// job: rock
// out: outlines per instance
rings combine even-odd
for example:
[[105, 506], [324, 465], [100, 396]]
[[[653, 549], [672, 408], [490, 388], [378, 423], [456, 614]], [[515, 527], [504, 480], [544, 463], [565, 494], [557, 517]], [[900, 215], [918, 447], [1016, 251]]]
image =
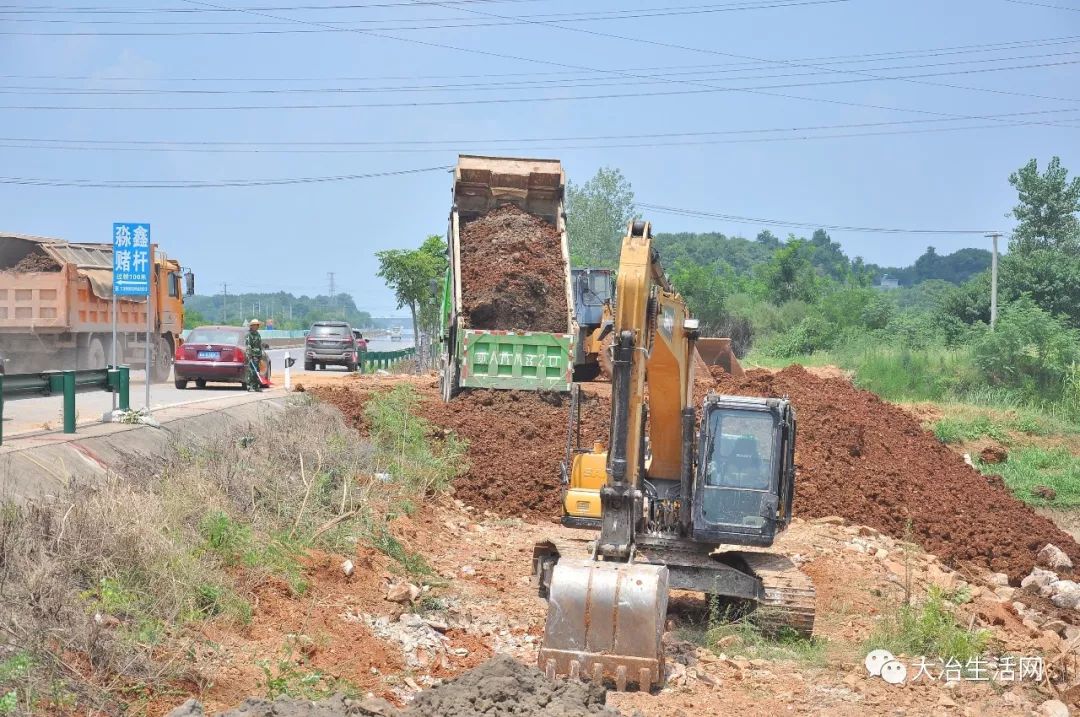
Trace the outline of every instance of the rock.
[[882, 548], [878, 548], [874, 553], [874, 557], [879, 560], [885, 561], [889, 555], [888, 551]]
[[1080, 585], [1073, 581], [1069, 580], [1060, 580], [1053, 583], [1049, 586], [1051, 593], [1050, 598], [1054, 605], [1061, 608], [1066, 608], [1070, 609], [1075, 608], [1080, 604]]
[[814, 519], [811, 522], [815, 524], [824, 525], [845, 525], [847, 521], [842, 517], [833, 515], [835, 516], [827, 516]]
[[439, 632], [447, 632], [451, 627], [446, 622], [432, 619], [423, 619], [423, 622], [429, 627]]
[[1023, 614], [1027, 610], [1027, 606], [1025, 603], [1018, 601], [1013, 601], [1012, 604], [1013, 609], [1015, 610], [1017, 614]]
[[341, 569], [343, 573], [346, 577], [350, 577], [354, 574], [355, 570], [355, 566], [351, 560], [346, 559], [341, 565]]
[[470, 577], [475, 575], [475, 568], [470, 565], [461, 566], [460, 573], [463, 576]]
[[1041, 717], [1069, 717], [1070, 712], [1067, 706], [1058, 700], [1054, 699], [1043, 702], [1037, 709], [1037, 714]]
[[1005, 601], [1009, 601], [1011, 602], [1015, 594], [1016, 590], [1015, 588], [1008, 586], [1000, 586], [994, 589], [994, 592], [996, 596]]
[[1065, 628], [1063, 637], [1071, 642], [1075, 640], [1080, 637], [1080, 628], [1072, 625], [1067, 625]]
[[1062, 651], [1062, 641], [1058, 634], [1050, 630], [1043, 630], [1035, 642], [1043, 652], [1049, 656]]
[[1061, 550], [1052, 544], [1048, 544], [1039, 551], [1036, 557], [1036, 563], [1053, 571], [1059, 571], [1072, 568], [1073, 564], [1070, 558]]
[[757, 669], [761, 669], [769, 665], [769, 662], [763, 659], [751, 659], [749, 662], [750, 667]]
[[716, 647], [722, 649], [730, 647], [738, 643], [740, 639], [738, 635], [728, 635], [717, 640]]
[[945, 591], [951, 591], [956, 588], [958, 579], [956, 573], [952, 571], [947, 571], [935, 564], [928, 565], [928, 579], [931, 584]]
[[[389, 601], [403, 604], [411, 602], [414, 599], [413, 592], [414, 587], [407, 583], [397, 583], [390, 586], [387, 590], [385, 599]], [[416, 595], [419, 595], [419, 589], [416, 589]]]
[[1056, 491], [1051, 487], [1044, 485], [1038, 485], [1032, 488], [1032, 493], [1036, 496], [1048, 501], [1052, 501], [1056, 499], [1057, 495]]
[[1051, 631], [1062, 637], [1065, 637], [1068, 626], [1064, 621], [1057, 619], [1050, 619], [1042, 625], [1042, 629]]
[[193, 698], [188, 700], [178, 707], [169, 712], [167, 717], [202, 717], [204, 714], [204, 710], [201, 704]]
[[980, 452], [979, 458], [981, 462], [988, 464], [998, 464], [1007, 461], [1008, 455], [1005, 449], [999, 446], [988, 446]]
[[1037, 594], [1041, 594], [1043, 588], [1048, 588], [1050, 584], [1058, 580], [1058, 577], [1056, 573], [1036, 567], [1032, 569], [1031, 573], [1021, 580], [1021, 588], [1029, 592]]
[[987, 579], [988, 583], [994, 586], [1008, 586], [1009, 580], [1008, 575], [1001, 573], [991, 573]]

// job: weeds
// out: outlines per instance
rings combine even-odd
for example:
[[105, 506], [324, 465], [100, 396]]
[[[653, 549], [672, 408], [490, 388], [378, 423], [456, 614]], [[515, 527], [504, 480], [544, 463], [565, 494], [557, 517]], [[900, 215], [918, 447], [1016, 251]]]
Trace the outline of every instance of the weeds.
[[[431, 567], [392, 536], [388, 521], [414, 508], [426, 495], [447, 485], [460, 468], [464, 447], [451, 436], [428, 441], [429, 426], [407, 414], [417, 397], [398, 390], [391, 397], [373, 400], [373, 424], [379, 433], [373, 445], [345, 426], [337, 411], [302, 398], [257, 423], [233, 426], [210, 438], [180, 440], [156, 460], [133, 460], [122, 480], [114, 478], [86, 490], [77, 485], [46, 501], [0, 505], [0, 599], [12, 614], [1, 627], [13, 652], [0, 665], [0, 713], [29, 714], [76, 699], [83, 711], [121, 712], [126, 702], [159, 693], [175, 678], [204, 681], [189, 665], [194, 658], [184, 647], [188, 625], [205, 620], [251, 621], [251, 590], [268, 579], [284, 580], [296, 595], [308, 590], [302, 558], [309, 549], [342, 547], [367, 539], [413, 575], [431, 575]], [[313, 694], [341, 686], [302, 666], [287, 670], [281, 662], [267, 667], [267, 689]], [[64, 653], [84, 655], [95, 675], [88, 681], [64, 665]], [[371, 477], [388, 467], [392, 479], [384, 483]]]
[[969, 659], [983, 654], [990, 640], [990, 632], [983, 630], [968, 631], [957, 623], [949, 605], [951, 601], [946, 593], [932, 586], [926, 598], [921, 604], [901, 605], [893, 612], [883, 617], [866, 643], [866, 652], [876, 649], [886, 649], [893, 653], [936, 658], [947, 660], [954, 658], [965, 665]]
[[767, 607], [759, 607], [751, 612], [733, 604], [722, 604], [717, 596], [709, 596], [708, 611], [704, 623], [691, 623], [680, 631], [680, 637], [720, 653], [741, 655], [751, 659], [790, 660], [813, 666], [825, 665], [826, 660], [826, 643], [820, 639], [806, 638], [789, 628], [774, 629], [771, 610]]
[[264, 676], [260, 684], [268, 699], [273, 699], [284, 696], [315, 701], [340, 693], [348, 697], [356, 696], [359, 692], [352, 684], [345, 680], [328, 675], [313, 667], [305, 656], [297, 650], [295, 645], [291, 641], [283, 648], [282, 655], [275, 661], [264, 660], [257, 663]]
[[[1012, 492], [1019, 498], [1029, 504], [1059, 508], [1072, 508], [1080, 505], [1080, 457], [1075, 456], [1066, 448], [1061, 446], [1049, 449], [1031, 446], [1011, 450], [1007, 462], [996, 464], [977, 464], [983, 472], [1000, 475]], [[1049, 488], [1053, 492], [1047, 492], [1044, 488]]]

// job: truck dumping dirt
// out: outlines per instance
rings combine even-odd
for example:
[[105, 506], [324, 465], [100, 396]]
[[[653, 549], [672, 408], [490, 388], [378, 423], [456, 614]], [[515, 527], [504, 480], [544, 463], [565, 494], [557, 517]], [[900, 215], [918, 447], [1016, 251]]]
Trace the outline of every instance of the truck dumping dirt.
[[[585, 717], [589, 715], [616, 717], [623, 714], [605, 706], [605, 690], [578, 681], [550, 680], [536, 668], [526, 666], [508, 656], [499, 656], [449, 682], [420, 693], [406, 709], [398, 710], [380, 699], [348, 699], [339, 695], [317, 702], [287, 697], [271, 701], [255, 698], [247, 700], [238, 708], [222, 713], [222, 717], [490, 717], [516, 716]], [[169, 717], [200, 717], [205, 713], [197, 702], [191, 701], [170, 713]]]
[[915, 417], [842, 379], [816, 377], [797, 365], [776, 373], [756, 369], [737, 379], [713, 367], [714, 391], [739, 395], [789, 397], [797, 410], [798, 428], [796, 463], [800, 474], [796, 490], [795, 515], [808, 518], [835, 515], [903, 539], [909, 520], [914, 541], [951, 564], [971, 562], [1008, 575], [1014, 586], [1033, 569], [1038, 551], [1049, 542], [1062, 548], [1076, 564], [1080, 559], [1080, 544], [1012, 495], [999, 478], [980, 474], [923, 428]]
[[38, 251], [34, 251], [26, 255], [9, 270], [18, 273], [41, 272], [52, 272], [59, 271], [61, 267], [55, 260], [42, 252]]
[[505, 205], [469, 222], [461, 229], [462, 305], [465, 326], [472, 329], [509, 330], [563, 333], [568, 332], [568, 315], [565, 266], [558, 228], [512, 205]]
[[[565, 456], [570, 398], [561, 395], [519, 391], [478, 390], [460, 395], [447, 405], [435, 398], [424, 402], [420, 408], [421, 413], [434, 424], [453, 431], [468, 441], [469, 470], [455, 481], [455, 496], [473, 506], [502, 515], [549, 518], [561, 515], [560, 465]], [[589, 447], [596, 440], [608, 441], [609, 406], [607, 402], [583, 394], [581, 398], [581, 444]]]

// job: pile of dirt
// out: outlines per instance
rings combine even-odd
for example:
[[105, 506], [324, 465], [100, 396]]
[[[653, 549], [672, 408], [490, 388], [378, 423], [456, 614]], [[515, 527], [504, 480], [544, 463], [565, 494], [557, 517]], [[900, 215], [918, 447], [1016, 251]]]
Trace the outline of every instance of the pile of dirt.
[[566, 293], [566, 275], [560, 235], [556, 227], [512, 205], [506, 205], [466, 224], [461, 231], [460, 252], [463, 320], [467, 328], [491, 330], [513, 330], [567, 333], [568, 311]]
[[[371, 698], [356, 700], [339, 695], [317, 702], [287, 697], [271, 701], [255, 698], [247, 700], [238, 708], [222, 713], [222, 717], [506, 717], [515, 716], [586, 717], [590, 715], [617, 717], [623, 713], [605, 706], [605, 690], [578, 681], [550, 680], [536, 668], [526, 666], [507, 656], [498, 656], [453, 680], [418, 694], [408, 708], [402, 711], [381, 700]], [[170, 713], [169, 717], [200, 717], [205, 714], [198, 702], [191, 700]]]
[[[468, 471], [455, 481], [455, 496], [475, 507], [501, 515], [550, 518], [561, 514], [560, 464], [565, 458], [570, 399], [564, 395], [517, 391], [477, 390], [461, 394], [448, 404], [434, 398], [425, 401], [420, 408], [421, 414], [435, 425], [451, 430], [468, 441]], [[595, 440], [608, 441], [609, 409], [606, 401], [582, 394], [581, 403], [581, 446], [590, 448]]]
[[47, 255], [39, 251], [33, 251], [25, 256], [10, 269], [15, 272], [52, 272], [59, 271], [61, 267], [56, 261]]
[[737, 379], [714, 368], [715, 391], [739, 395], [789, 397], [797, 410], [798, 426], [796, 462], [799, 469], [794, 514], [805, 517], [841, 516], [854, 523], [869, 526], [903, 539], [909, 521], [915, 541], [953, 565], [969, 562], [1006, 574], [1015, 585], [1032, 570], [1038, 551], [1049, 542], [1062, 548], [1075, 563], [1080, 559], [1080, 544], [1013, 496], [997, 476], [983, 476], [921, 427], [915, 417], [842, 379], [817, 377], [796, 365], [777, 373], [757, 370]]

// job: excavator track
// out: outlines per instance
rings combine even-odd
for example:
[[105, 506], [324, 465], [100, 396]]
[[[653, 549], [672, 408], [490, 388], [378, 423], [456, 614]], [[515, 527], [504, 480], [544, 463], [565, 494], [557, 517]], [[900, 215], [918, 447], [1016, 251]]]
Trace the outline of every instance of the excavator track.
[[740, 551], [740, 556], [752, 573], [762, 581], [766, 597], [759, 603], [757, 622], [769, 632], [778, 633], [790, 630], [807, 639], [812, 636], [816, 611], [816, 592], [810, 577], [801, 571], [789, 558], [776, 553]]

